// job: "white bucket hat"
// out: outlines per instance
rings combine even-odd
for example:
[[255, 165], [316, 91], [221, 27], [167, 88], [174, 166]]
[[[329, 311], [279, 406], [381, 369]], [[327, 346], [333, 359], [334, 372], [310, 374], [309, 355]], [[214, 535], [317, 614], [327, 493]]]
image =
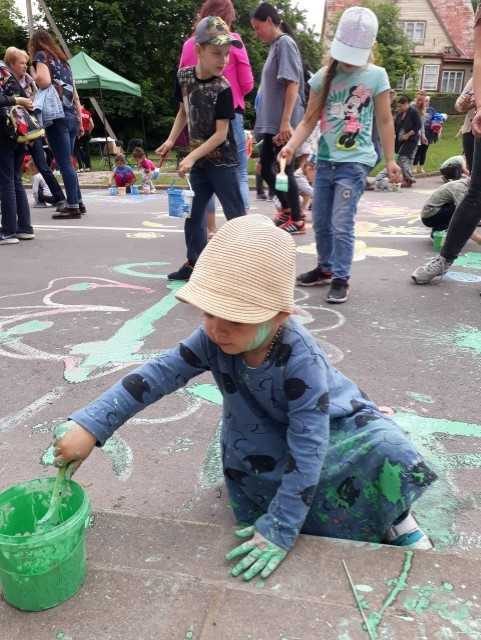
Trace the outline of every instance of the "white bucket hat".
[[189, 303], [205, 312], [228, 321], [252, 324], [266, 322], [282, 311], [291, 312], [294, 306], [294, 292], [296, 251], [295, 244], [290, 235], [275, 226], [268, 218], [257, 214], [238, 217], [224, 224], [201, 253], [188, 283], [177, 292], [176, 296], [179, 300]]
[[364, 7], [351, 7], [345, 11], [341, 16], [331, 48], [331, 57], [337, 61], [356, 66], [363, 66], [368, 63], [373, 46], [376, 40], [379, 26], [377, 17], [373, 11]]

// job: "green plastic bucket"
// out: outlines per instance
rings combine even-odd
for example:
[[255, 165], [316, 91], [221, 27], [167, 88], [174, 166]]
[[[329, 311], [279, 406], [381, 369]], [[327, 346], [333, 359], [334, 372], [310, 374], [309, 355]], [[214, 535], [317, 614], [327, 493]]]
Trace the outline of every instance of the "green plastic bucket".
[[59, 524], [45, 533], [35, 533], [36, 523], [48, 510], [55, 478], [51, 477], [15, 485], [0, 494], [0, 582], [5, 600], [11, 605], [21, 610], [38, 611], [53, 607], [72, 597], [82, 586], [86, 573], [85, 530], [88, 524], [90, 509], [89, 497], [75, 481], [68, 481], [63, 494], [59, 511]]

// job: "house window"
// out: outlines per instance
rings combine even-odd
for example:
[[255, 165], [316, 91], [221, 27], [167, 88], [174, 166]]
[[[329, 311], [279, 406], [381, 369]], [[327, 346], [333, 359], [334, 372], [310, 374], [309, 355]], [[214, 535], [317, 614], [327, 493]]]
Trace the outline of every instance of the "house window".
[[421, 89], [429, 91], [437, 91], [438, 85], [440, 65], [434, 64], [427, 64], [423, 66], [422, 75]]
[[423, 21], [404, 21], [403, 24], [403, 28], [406, 35], [413, 43], [418, 44], [424, 44], [426, 27], [426, 23]]
[[441, 86], [441, 93], [447, 93], [460, 94], [463, 88], [464, 82], [464, 71], [443, 71], [442, 75]]

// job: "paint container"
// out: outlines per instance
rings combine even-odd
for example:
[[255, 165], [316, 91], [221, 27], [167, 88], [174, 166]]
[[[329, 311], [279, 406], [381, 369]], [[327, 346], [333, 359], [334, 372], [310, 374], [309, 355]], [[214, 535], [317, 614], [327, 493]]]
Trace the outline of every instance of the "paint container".
[[433, 244], [433, 250], [439, 253], [441, 250], [446, 238], [447, 232], [445, 231], [434, 231], [432, 236]]
[[85, 531], [89, 521], [90, 505], [88, 496], [76, 482], [69, 480], [63, 495], [59, 511], [59, 524], [44, 533], [35, 533], [37, 521], [48, 511], [55, 478], [39, 479], [13, 486], [0, 494], [0, 582], [6, 602], [19, 609], [29, 611], [38, 611], [54, 607], [75, 595], [82, 585], [86, 574], [86, 556]]
[[193, 190], [189, 189], [183, 191], [184, 203], [183, 207], [183, 211], [185, 215], [188, 219], [191, 215], [192, 204], [194, 196], [195, 195]]
[[109, 195], [115, 196], [118, 195], [118, 188], [114, 186], [111, 186], [109, 189]]
[[173, 185], [167, 189], [168, 199], [168, 210], [169, 216], [173, 217], [184, 218], [184, 201], [183, 190]]

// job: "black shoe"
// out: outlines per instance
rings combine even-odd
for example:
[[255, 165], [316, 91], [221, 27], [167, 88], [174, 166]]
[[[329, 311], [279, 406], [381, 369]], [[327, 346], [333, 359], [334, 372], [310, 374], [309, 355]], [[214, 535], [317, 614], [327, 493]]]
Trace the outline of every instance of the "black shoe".
[[80, 202], [79, 205], [79, 210], [82, 215], [86, 214], [87, 210], [85, 204], [82, 202]]
[[57, 210], [58, 212], [52, 215], [52, 219], [77, 219], [81, 218], [80, 208], [69, 207], [68, 205]]
[[193, 270], [193, 268], [187, 261], [182, 267], [175, 272], [168, 274], [168, 279], [171, 280], [187, 281], [189, 280]]
[[61, 211], [59, 210], [66, 206], [67, 206], [67, 200], [66, 202], [65, 198], [54, 203], [54, 207], [55, 206], [57, 211]]
[[326, 301], [331, 304], [337, 304], [346, 302], [348, 298], [349, 289], [349, 285], [347, 281], [339, 279], [333, 279], [327, 296]]
[[332, 281], [332, 275], [329, 273], [323, 272], [320, 267], [316, 267], [316, 268], [300, 275], [296, 279], [296, 285], [308, 287], [313, 286], [320, 286], [330, 284]]
[[265, 193], [258, 193], [257, 196], [257, 200], [267, 200], [267, 197]]

